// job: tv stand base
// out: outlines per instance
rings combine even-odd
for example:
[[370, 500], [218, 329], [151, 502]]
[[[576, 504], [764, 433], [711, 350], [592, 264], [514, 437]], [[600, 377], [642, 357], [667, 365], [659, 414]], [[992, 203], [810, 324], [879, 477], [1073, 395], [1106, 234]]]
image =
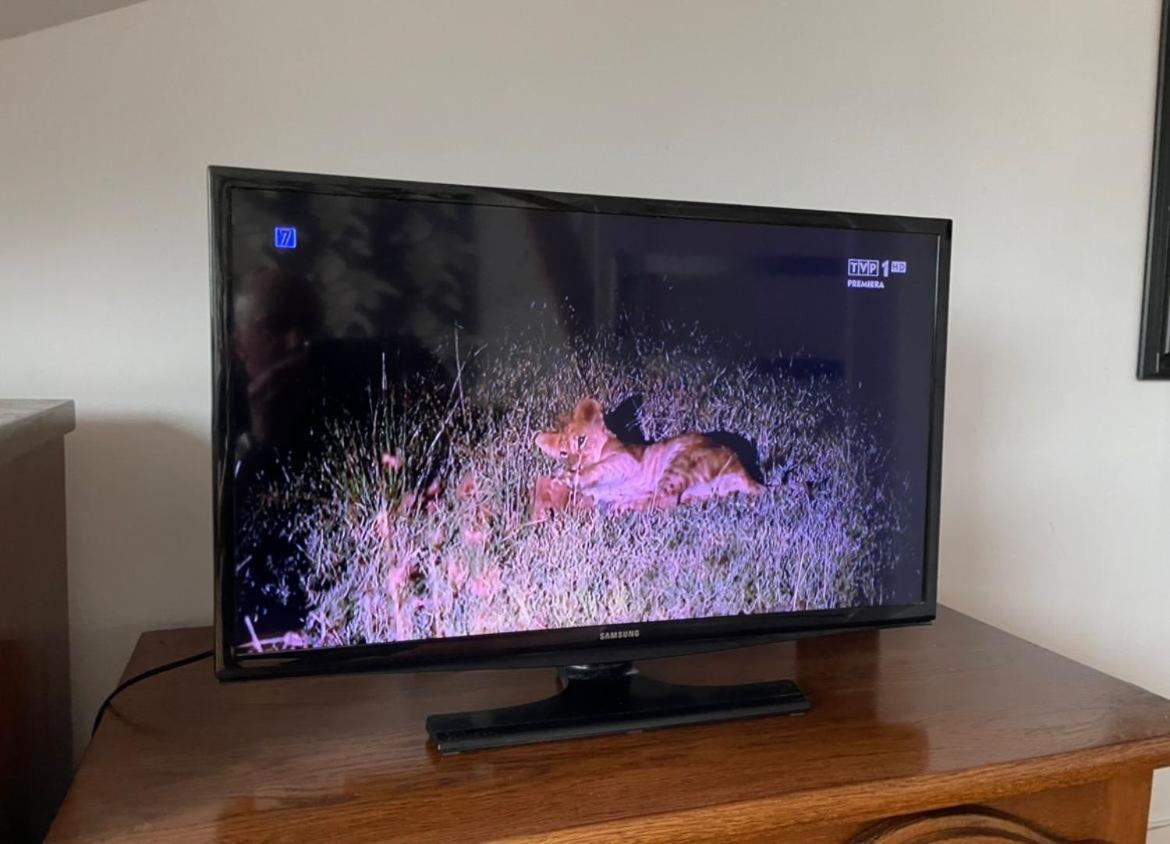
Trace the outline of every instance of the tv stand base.
[[552, 697], [519, 706], [430, 716], [425, 725], [439, 752], [445, 754], [488, 748], [778, 714], [798, 714], [807, 711], [811, 705], [791, 680], [726, 686], [679, 685], [644, 677], [629, 662], [562, 667], [558, 672], [562, 689]]

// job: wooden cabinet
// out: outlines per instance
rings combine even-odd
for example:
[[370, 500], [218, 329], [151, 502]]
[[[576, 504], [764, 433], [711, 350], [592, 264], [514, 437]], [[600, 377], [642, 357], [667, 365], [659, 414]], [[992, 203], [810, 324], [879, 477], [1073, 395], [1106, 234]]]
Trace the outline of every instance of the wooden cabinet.
[[[49, 841], [467, 841], [498, 840], [539, 842], [656, 841], [878, 842], [892, 844], [961, 840], [965, 842], [1144, 841], [1152, 769], [1170, 764], [1170, 702], [944, 608], [934, 626], [859, 633], [643, 663], [645, 673], [676, 681], [723, 683], [795, 677], [814, 707], [806, 714], [441, 756], [428, 747], [422, 721], [428, 713], [518, 703], [550, 692], [555, 676], [551, 669], [328, 676], [217, 684], [208, 660], [150, 679], [129, 689], [107, 715], [52, 829]], [[126, 671], [132, 673], [210, 647], [210, 628], [150, 632], [142, 637]]]
[[73, 402], [0, 400], [0, 842], [40, 841], [68, 785], [72, 767], [72, 754], [65, 514], [64, 435], [74, 427]]

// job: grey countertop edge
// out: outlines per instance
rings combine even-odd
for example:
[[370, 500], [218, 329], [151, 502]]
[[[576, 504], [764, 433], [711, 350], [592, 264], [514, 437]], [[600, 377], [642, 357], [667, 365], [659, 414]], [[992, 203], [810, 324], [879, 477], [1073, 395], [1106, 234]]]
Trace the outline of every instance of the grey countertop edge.
[[0, 463], [8, 462], [47, 442], [62, 437], [75, 428], [75, 405], [71, 400], [0, 399]]

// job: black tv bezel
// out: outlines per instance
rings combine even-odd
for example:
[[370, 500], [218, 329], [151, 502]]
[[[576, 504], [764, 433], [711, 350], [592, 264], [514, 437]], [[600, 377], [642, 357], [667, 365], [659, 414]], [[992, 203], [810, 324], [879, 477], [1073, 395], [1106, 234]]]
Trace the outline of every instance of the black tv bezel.
[[[947, 312], [952, 221], [947, 219], [836, 212], [429, 183], [212, 166], [208, 168], [209, 186], [213, 389], [212, 400], [215, 614], [215, 672], [221, 680], [374, 670], [425, 670], [546, 666], [651, 658], [858, 629], [928, 623], [936, 616]], [[557, 629], [247, 655], [234, 654], [225, 618], [234, 618], [234, 545], [232, 484], [228, 388], [230, 341], [229, 279], [231, 263], [230, 192], [239, 188], [509, 207], [936, 235], [938, 241], [928, 454], [927, 511], [923, 563], [923, 601], [914, 604]], [[601, 639], [603, 632], [638, 629], [637, 639]]]

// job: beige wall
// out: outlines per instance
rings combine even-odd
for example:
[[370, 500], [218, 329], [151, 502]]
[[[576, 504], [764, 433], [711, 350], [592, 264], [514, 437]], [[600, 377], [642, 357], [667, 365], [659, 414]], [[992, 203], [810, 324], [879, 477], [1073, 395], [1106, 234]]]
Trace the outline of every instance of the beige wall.
[[[69, 442], [70, 549], [76, 714], [80, 734], [142, 628], [209, 622], [211, 609], [208, 307], [204, 169], [209, 163], [719, 201], [946, 216], [956, 219], [941, 567], [943, 600], [1071, 656], [1170, 696], [1170, 570], [1166, 527], [1170, 504], [1170, 386], [1134, 380], [1154, 87], [1158, 0], [929, 0], [762, 2], [319, 2], [150, 0], [146, 3], [0, 44], [0, 394], [75, 397], [80, 421]], [[1170, 817], [1165, 788], [1154, 815]]]

